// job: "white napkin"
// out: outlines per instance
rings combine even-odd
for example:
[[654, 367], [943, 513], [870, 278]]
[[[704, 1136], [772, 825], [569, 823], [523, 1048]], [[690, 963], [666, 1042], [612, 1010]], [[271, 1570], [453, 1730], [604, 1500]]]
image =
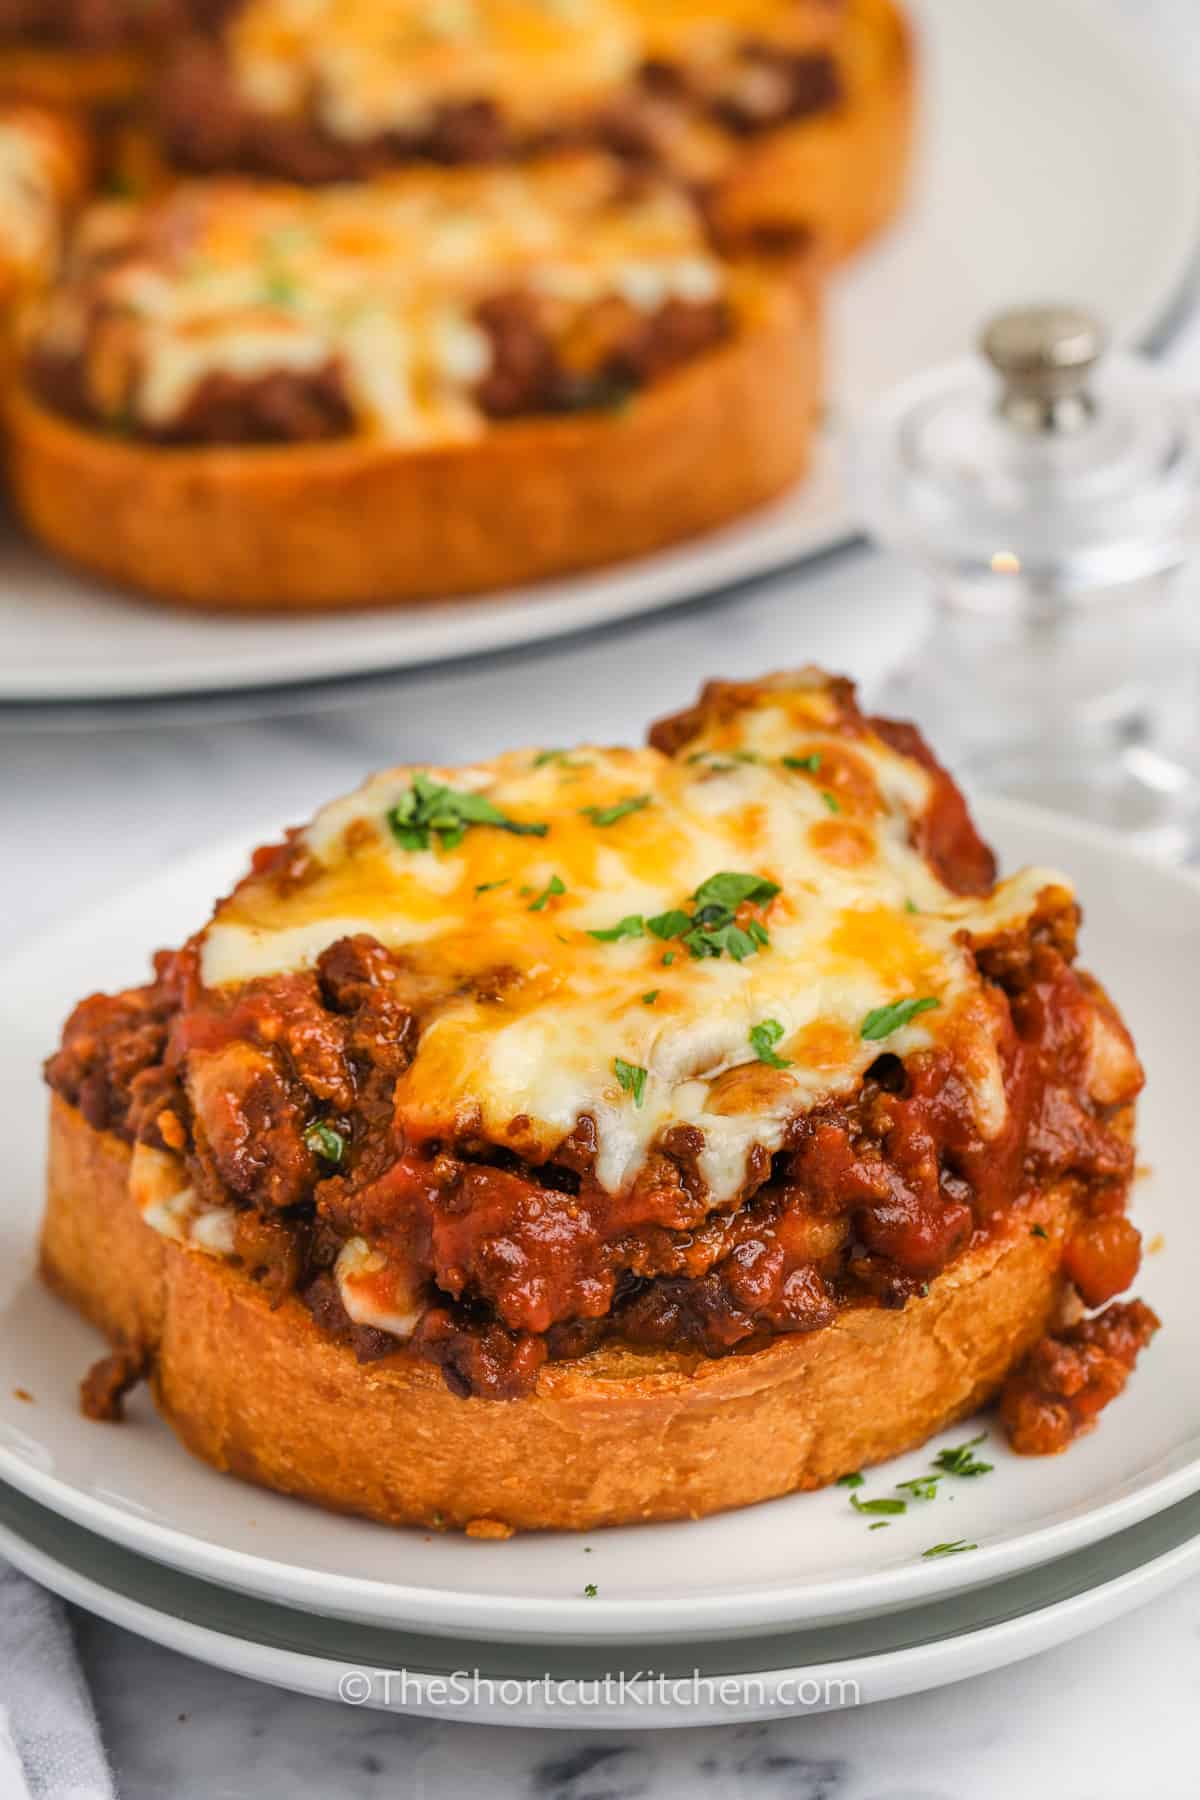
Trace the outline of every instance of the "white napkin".
[[115, 1791], [90, 1697], [81, 1673], [62, 1604], [0, 1559], [0, 1800], [115, 1800]]

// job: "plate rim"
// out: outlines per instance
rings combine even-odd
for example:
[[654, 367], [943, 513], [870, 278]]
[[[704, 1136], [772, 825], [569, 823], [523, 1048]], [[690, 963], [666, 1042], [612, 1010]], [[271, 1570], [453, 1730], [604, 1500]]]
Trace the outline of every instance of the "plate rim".
[[[529, 1598], [334, 1574], [208, 1541], [189, 1531], [140, 1516], [43, 1469], [0, 1441], [0, 1477], [31, 1498], [85, 1528], [166, 1566], [270, 1598], [286, 1590], [298, 1603], [366, 1620], [426, 1618], [432, 1608], [438, 1613], [431, 1634], [449, 1636], [465, 1630], [478, 1637], [554, 1642], [579, 1637], [579, 1596]], [[684, 1596], [670, 1604], [671, 1625], [657, 1628], [657, 1637], [781, 1632], [795, 1627], [798, 1614], [809, 1623], [890, 1609], [982, 1586], [1096, 1543], [1200, 1491], [1200, 1453], [1181, 1465], [1080, 1514], [981, 1547], [969, 1558], [916, 1563], [819, 1582], [796, 1584], [774, 1581], [738, 1591]], [[987, 832], [1002, 841], [1006, 833], [1029, 829], [1051, 831], [1200, 896], [1200, 874], [1153, 861], [1106, 828], [1021, 802], [979, 796], [975, 808]], [[644, 1637], [645, 1601], [598, 1595], [587, 1601], [585, 1635], [590, 1643]], [[84, 931], [96, 915], [118, 910], [147, 885], [139, 881], [19, 946], [0, 967], [0, 986], [8, 962], [35, 963], [65, 937]], [[234, 856], [247, 839], [243, 832], [235, 838], [199, 849], [165, 866], [155, 878], [178, 881], [190, 864]]]
[[[736, 592], [789, 574], [854, 542], [861, 534], [849, 495], [834, 493], [827, 514], [784, 533], [788, 543], [769, 550], [773, 514], [787, 496], [712, 533], [664, 548], [654, 555], [583, 572], [582, 581], [606, 579], [656, 589], [655, 566], [659, 559], [704, 552], [706, 542], [723, 566], [716, 579], [678, 588], [667, 578], [666, 591], [656, 596], [631, 593], [612, 603], [610, 610], [580, 623], [559, 615], [528, 632], [504, 631], [487, 643], [396, 662], [383, 658], [364, 667], [323, 675], [316, 672], [230, 684], [230, 677], [200, 684], [160, 681], [149, 687], [57, 694], [30, 686], [25, 693], [0, 694], [0, 724], [42, 719], [52, 726], [60, 715], [91, 724], [129, 724], [130, 715], [151, 715], [176, 707], [286, 705], [333, 696], [370, 681], [392, 685], [436, 671], [466, 669], [488, 659], [562, 647], [694, 606], [718, 604]], [[1200, 286], [1200, 127], [1194, 107], [1166, 67], [1113, 17], [1081, 0], [1051, 0], [1058, 13], [1074, 19], [1080, 37], [1102, 47], [1098, 53], [1121, 64], [1125, 77], [1157, 102], [1165, 133], [1175, 137], [1175, 176], [1185, 188], [1170, 247], [1163, 252], [1159, 286], [1114, 332], [1116, 344], [1157, 353], [1166, 346], [1191, 312]], [[819, 444], [818, 467], [797, 492], [811, 492], [844, 457], [845, 448], [824, 435]], [[722, 539], [745, 534], [754, 550], [755, 534], [765, 528], [768, 540], [740, 563]], [[925, 13], [936, 0], [907, 0], [920, 28], [929, 29]], [[467, 607], [507, 602], [504, 591], [462, 599]], [[566, 578], [550, 586], [573, 587], [577, 578]]]
[[[1166, 1515], [1120, 1534], [1131, 1553], [1115, 1574], [1090, 1568], [1095, 1548], [1057, 1559], [1050, 1567], [1067, 1576], [1066, 1591], [1020, 1604], [1015, 1595], [1032, 1571], [989, 1585], [988, 1595], [998, 1601], [982, 1619], [954, 1622], [951, 1613], [981, 1605], [980, 1592], [972, 1590], [892, 1615], [891, 1624], [943, 1613], [945, 1629], [919, 1632], [912, 1641], [828, 1657], [717, 1670], [699, 1664], [710, 1647], [742, 1664], [754, 1655], [745, 1639], [689, 1647], [696, 1675], [723, 1691], [719, 1707], [711, 1696], [706, 1710], [669, 1695], [660, 1708], [639, 1702], [564, 1711], [560, 1695], [569, 1685], [596, 1681], [595, 1673], [564, 1675], [547, 1667], [544, 1686], [560, 1696], [558, 1705], [545, 1698], [536, 1716], [508, 1704], [451, 1708], [430, 1698], [427, 1684], [445, 1677], [448, 1664], [499, 1686], [508, 1680], [542, 1686], [542, 1677], [482, 1667], [484, 1657], [512, 1646], [457, 1640], [452, 1650], [479, 1657], [475, 1666], [447, 1650], [443, 1666], [420, 1668], [397, 1656], [386, 1661], [366, 1655], [352, 1662], [323, 1648], [306, 1649], [265, 1641], [254, 1632], [197, 1621], [180, 1602], [179, 1588], [211, 1587], [236, 1605], [245, 1597], [199, 1578], [174, 1571], [174, 1610], [142, 1600], [117, 1578], [103, 1538], [68, 1522], [103, 1568], [104, 1577], [36, 1542], [12, 1518], [12, 1492], [0, 1483], [0, 1551], [17, 1568], [61, 1597], [149, 1640], [229, 1672], [314, 1697], [348, 1700], [340, 1680], [348, 1673], [405, 1674], [407, 1705], [383, 1707], [451, 1723], [466, 1719], [514, 1726], [568, 1729], [692, 1727], [786, 1716], [779, 1694], [785, 1683], [815, 1682], [825, 1690], [853, 1681], [859, 1692], [844, 1710], [945, 1686], [1049, 1650], [1152, 1601], [1200, 1565], [1200, 1507], [1181, 1503], [1175, 1523]], [[603, 1656], [628, 1657], [640, 1666], [628, 1685], [652, 1692], [658, 1671], [645, 1671], [646, 1649], [618, 1641], [598, 1648]], [[278, 1602], [271, 1609], [288, 1615], [297, 1630], [344, 1623]], [[61, 1536], [63, 1522], [49, 1509], [18, 1494], [18, 1508], [23, 1504]], [[794, 1656], [803, 1632], [790, 1639], [767, 1639], [767, 1647]], [[744, 1694], [727, 1699], [725, 1683], [740, 1684]], [[373, 1681], [364, 1704], [378, 1707]], [[820, 1700], [803, 1711], [832, 1710]], [[877, 1618], [859, 1622], [866, 1631], [882, 1622]], [[137, 1552], [129, 1552], [136, 1564], [152, 1563]], [[1142, 1533], [1144, 1556], [1132, 1543]]]

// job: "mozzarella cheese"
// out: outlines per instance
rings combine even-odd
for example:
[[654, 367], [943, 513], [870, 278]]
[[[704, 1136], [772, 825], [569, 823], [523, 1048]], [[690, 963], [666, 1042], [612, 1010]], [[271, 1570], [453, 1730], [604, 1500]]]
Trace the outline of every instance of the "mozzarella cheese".
[[[533, 1161], [547, 1158], [585, 1114], [596, 1122], [598, 1181], [613, 1193], [630, 1186], [662, 1133], [684, 1124], [704, 1133], [700, 1165], [714, 1206], [738, 1194], [752, 1148], [779, 1149], [790, 1121], [825, 1099], [854, 1092], [882, 1050], [903, 1056], [936, 1043], [952, 1047], [985, 1138], [1003, 1129], [1006, 1102], [998, 1049], [1003, 1012], [978, 974], [963, 933], [982, 939], [1026, 922], [1046, 889], [1071, 890], [1061, 874], [1026, 869], [980, 899], [952, 894], [913, 843], [913, 826], [931, 800], [931, 776], [867, 730], [849, 729], [834, 691], [813, 677], [763, 690], [672, 758], [655, 751], [586, 747], [566, 753], [513, 752], [472, 768], [421, 770], [426, 782], [484, 798], [512, 824], [547, 827], [540, 836], [477, 823], [446, 844], [435, 829], [400, 841], [388, 815], [411, 811], [414, 770], [390, 769], [321, 811], [298, 840], [310, 866], [283, 890], [266, 875], [249, 878], [219, 908], [202, 936], [201, 976], [213, 988], [309, 966], [336, 939], [364, 931], [403, 955], [398, 977], [423, 1023], [417, 1056], [397, 1087], [396, 1111], [411, 1140], [481, 1134]], [[779, 893], [738, 916], [767, 937], [750, 954], [693, 956], [680, 936], [658, 936], [647, 922], [676, 909], [692, 915], [696, 890], [715, 875], [733, 872], [776, 884]], [[935, 1002], [881, 1036], [863, 1034], [869, 1015], [907, 999]]]
[[348, 142], [427, 131], [441, 108], [487, 99], [517, 133], [532, 132], [585, 115], [629, 85], [643, 61], [664, 60], [703, 73], [726, 59], [746, 40], [767, 41], [798, 54], [834, 44], [843, 26], [844, 7], [833, 0], [627, 0], [249, 0], [234, 17], [227, 40], [236, 87], [247, 104], [268, 114], [298, 114], [310, 106], [323, 129]]
[[249, 0], [230, 26], [228, 42], [238, 89], [251, 105], [269, 113], [298, 112], [311, 103], [320, 124], [334, 136], [351, 141], [427, 131], [441, 107], [493, 99], [516, 128], [525, 129], [587, 109], [628, 80], [637, 66], [639, 45], [634, 23], [620, 0]]
[[[117, 362], [129, 372], [128, 410], [155, 428], [176, 418], [205, 379], [222, 374], [244, 382], [280, 371], [308, 373], [336, 367], [362, 431], [399, 443], [470, 439], [485, 428], [473, 391], [491, 367], [491, 341], [473, 317], [481, 299], [519, 289], [559, 304], [563, 319], [611, 295], [650, 313], [674, 297], [690, 301], [718, 299], [726, 289], [724, 267], [709, 250], [693, 203], [664, 184], [625, 196], [616, 164], [600, 155], [571, 155], [527, 171], [507, 168], [402, 173], [377, 181], [311, 190], [232, 181], [179, 189], [151, 211], [125, 255], [111, 253], [112, 208], [93, 213], [83, 241], [96, 240], [99, 265], [89, 279], [98, 286], [109, 326], [94, 359], [98, 374]], [[83, 332], [88, 311], [67, 294], [47, 313], [42, 336], [55, 343]]]
[[227, 1258], [235, 1253], [237, 1214], [235, 1207], [205, 1205], [188, 1183], [182, 1158], [138, 1142], [133, 1148], [129, 1180], [129, 1192], [144, 1222], [159, 1234], [212, 1255]]

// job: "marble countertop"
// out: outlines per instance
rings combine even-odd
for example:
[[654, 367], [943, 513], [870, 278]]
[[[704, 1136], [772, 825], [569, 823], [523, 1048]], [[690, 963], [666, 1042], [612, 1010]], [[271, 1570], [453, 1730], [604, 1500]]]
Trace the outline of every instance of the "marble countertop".
[[[1197, 1791], [1192, 1726], [1200, 1696], [1200, 1579], [1120, 1622], [1060, 1650], [938, 1692], [850, 1712], [743, 1727], [650, 1733], [551, 1733], [410, 1720], [297, 1697], [224, 1674], [152, 1646], [82, 1613], [74, 1622], [123, 1800], [327, 1800], [457, 1800], [484, 1794], [504, 1800], [962, 1800], [1007, 1800], [1019, 1790], [1060, 1800], [1101, 1800], [1145, 1792], [1161, 1800], [1191, 1800]], [[721, 603], [650, 620], [567, 651], [550, 649], [396, 684], [385, 693], [260, 722], [205, 721], [141, 730], [0, 731], [0, 834], [5, 845], [5, 941], [19, 944], [253, 814], [264, 823], [296, 821], [378, 764], [419, 759], [457, 761], [519, 741], [636, 740], [648, 719], [689, 699], [699, 682], [813, 659], [876, 684], [920, 630], [920, 595], [884, 558], [859, 549], [824, 559], [798, 575]], [[1121, 9], [1200, 86], [1200, 44], [1190, 0], [1120, 0]], [[1185, 380], [1200, 374], [1200, 323], [1191, 324], [1173, 346], [1170, 359]]]

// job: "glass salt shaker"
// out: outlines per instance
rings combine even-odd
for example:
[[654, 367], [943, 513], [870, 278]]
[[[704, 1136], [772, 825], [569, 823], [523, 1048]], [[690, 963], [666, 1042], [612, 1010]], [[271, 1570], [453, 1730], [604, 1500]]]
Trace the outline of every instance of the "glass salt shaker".
[[1200, 698], [1193, 630], [1179, 575], [1200, 540], [1200, 411], [1142, 359], [1105, 351], [1103, 330], [1086, 312], [1062, 306], [1008, 311], [991, 322], [980, 341], [984, 359], [952, 365], [904, 384], [873, 410], [859, 436], [852, 474], [860, 515], [880, 543], [922, 566], [934, 579], [929, 625], [880, 699], [881, 710], [920, 719], [972, 784], [1119, 828], [1152, 853], [1183, 859], [1200, 850]]

